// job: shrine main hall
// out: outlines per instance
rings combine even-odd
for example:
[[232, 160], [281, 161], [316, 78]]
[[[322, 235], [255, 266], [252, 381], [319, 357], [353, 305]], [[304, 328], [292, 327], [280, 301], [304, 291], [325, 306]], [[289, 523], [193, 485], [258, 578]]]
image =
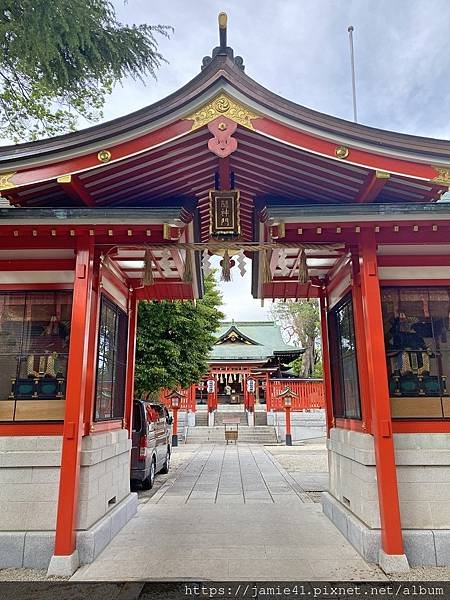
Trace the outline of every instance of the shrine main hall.
[[323, 511], [367, 561], [379, 563], [387, 573], [419, 564], [449, 565], [450, 555], [450, 206], [440, 200], [450, 185], [450, 142], [376, 129], [322, 114], [291, 102], [262, 87], [246, 74], [244, 62], [227, 43], [226, 16], [220, 15], [220, 44], [203, 61], [199, 74], [175, 93], [140, 111], [91, 128], [50, 139], [0, 148], [0, 382], [0, 472], [2, 507], [0, 518], [1, 566], [41, 566], [56, 574], [70, 574], [81, 564], [91, 563], [137, 510], [137, 498], [130, 490], [129, 477], [137, 303], [144, 300], [195, 300], [203, 295], [203, 278], [214, 254], [222, 256], [223, 277], [239, 277], [238, 267], [248, 258], [252, 267], [252, 296], [259, 299], [316, 298], [320, 301], [329, 466], [329, 492], [323, 495]]

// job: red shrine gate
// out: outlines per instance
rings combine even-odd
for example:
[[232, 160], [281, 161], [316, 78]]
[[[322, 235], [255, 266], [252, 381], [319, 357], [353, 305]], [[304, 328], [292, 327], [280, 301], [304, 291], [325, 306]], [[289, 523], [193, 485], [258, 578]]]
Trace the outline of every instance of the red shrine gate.
[[[210, 254], [222, 253], [225, 276], [248, 256], [253, 264], [253, 296], [260, 299], [319, 297], [321, 306], [331, 492], [324, 496], [324, 510], [367, 560], [378, 561], [387, 571], [407, 568], [403, 535], [408, 535], [407, 559], [412, 563], [446, 564], [450, 542], [449, 493], [443, 482], [450, 476], [450, 402], [446, 383], [450, 369], [448, 331], [450, 308], [450, 208], [437, 201], [450, 185], [450, 143], [372, 129], [312, 111], [288, 101], [261, 87], [244, 73], [243, 61], [227, 45], [223, 19], [220, 46], [204, 61], [201, 73], [174, 95], [130, 116], [62, 137], [0, 149], [0, 190], [9, 207], [0, 209], [0, 401], [1, 467], [9, 497], [0, 517], [0, 544], [13, 539], [17, 566], [27, 565], [33, 539], [51, 550], [38, 555], [52, 573], [71, 574], [80, 563], [90, 562], [136, 510], [136, 500], [129, 490], [129, 459], [136, 308], [138, 299], [193, 299], [202, 294], [202, 272], [208, 272]], [[15, 499], [26, 487], [27, 507]]]

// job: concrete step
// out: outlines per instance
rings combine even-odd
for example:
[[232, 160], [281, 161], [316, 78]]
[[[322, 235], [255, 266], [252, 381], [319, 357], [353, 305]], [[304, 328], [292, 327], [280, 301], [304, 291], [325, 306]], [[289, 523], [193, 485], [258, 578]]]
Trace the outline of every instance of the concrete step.
[[267, 424], [267, 412], [265, 411], [256, 411], [254, 412], [255, 424], [257, 426], [266, 426]]
[[195, 416], [195, 426], [207, 426], [208, 422], [208, 415], [207, 411], [196, 411]]
[[241, 411], [242, 410], [236, 411], [230, 411], [232, 410], [224, 411], [218, 410], [215, 414], [214, 421], [215, 425], [219, 425], [219, 426], [223, 425], [223, 418], [231, 418], [239, 419], [239, 425], [247, 425], [247, 418], [245, 412]]
[[[239, 426], [238, 433], [238, 441], [246, 443], [273, 444], [277, 443], [276, 433], [274, 427], [270, 426], [257, 426], [253, 427], [243, 426]], [[206, 443], [210, 442], [219, 443], [225, 443], [225, 426], [217, 426], [212, 427], [198, 426], [189, 428], [188, 431], [186, 443]]]

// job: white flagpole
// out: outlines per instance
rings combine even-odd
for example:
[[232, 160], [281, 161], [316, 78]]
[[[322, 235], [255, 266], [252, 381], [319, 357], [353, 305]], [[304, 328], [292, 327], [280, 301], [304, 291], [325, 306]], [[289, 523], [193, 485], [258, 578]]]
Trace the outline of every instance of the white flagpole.
[[353, 35], [354, 28], [351, 24], [348, 28], [350, 49], [351, 65], [352, 86], [353, 102], [353, 112], [354, 122], [357, 123], [358, 121], [357, 116], [356, 93], [355, 70], [354, 54]]

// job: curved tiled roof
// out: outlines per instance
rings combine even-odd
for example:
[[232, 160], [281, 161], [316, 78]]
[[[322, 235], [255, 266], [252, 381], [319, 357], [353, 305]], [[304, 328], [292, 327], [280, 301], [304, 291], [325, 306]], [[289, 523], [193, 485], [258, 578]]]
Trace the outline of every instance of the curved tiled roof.
[[248, 339], [250, 343], [231, 342], [222, 344], [216, 344], [210, 354], [209, 359], [214, 361], [221, 360], [242, 360], [265, 361], [276, 353], [280, 352], [293, 353], [300, 353], [301, 350], [292, 345], [285, 343], [282, 336], [280, 327], [273, 321], [230, 321], [222, 323], [217, 335], [218, 341], [233, 328], [244, 337]]

